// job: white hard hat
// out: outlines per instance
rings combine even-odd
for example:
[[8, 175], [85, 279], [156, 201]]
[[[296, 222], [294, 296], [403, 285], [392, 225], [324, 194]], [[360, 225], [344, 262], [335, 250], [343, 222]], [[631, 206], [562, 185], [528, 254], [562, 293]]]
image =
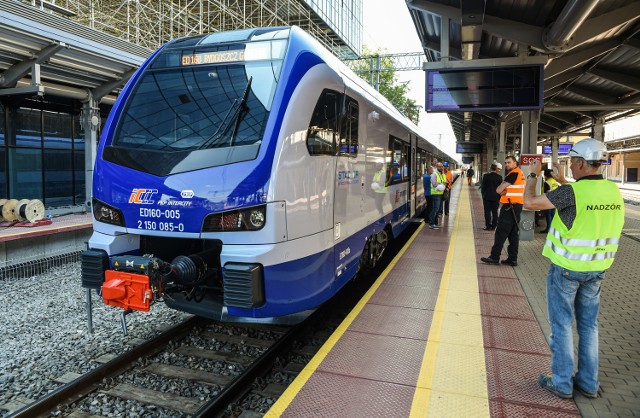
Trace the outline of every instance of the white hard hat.
[[588, 161], [606, 161], [609, 159], [606, 147], [603, 142], [597, 140], [592, 138], [587, 138], [575, 144], [569, 151], [568, 155], [571, 157], [580, 157]]
[[439, 191], [444, 191], [445, 187], [445, 185], [441, 183], [437, 185], [435, 189], [436, 191], [441, 192]]
[[502, 165], [501, 163], [497, 163], [495, 164], [497, 169], [500, 170], [502, 170]]

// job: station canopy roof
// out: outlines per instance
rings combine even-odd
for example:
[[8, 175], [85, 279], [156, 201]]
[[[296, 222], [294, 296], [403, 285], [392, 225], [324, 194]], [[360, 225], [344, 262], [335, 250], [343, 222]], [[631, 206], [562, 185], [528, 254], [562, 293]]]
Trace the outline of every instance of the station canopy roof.
[[[589, 132], [593, 121], [604, 118], [605, 122], [640, 113], [640, 1], [634, 0], [462, 0], [406, 0], [407, 4], [429, 62], [441, 61], [443, 44], [445, 49], [448, 41], [450, 60], [472, 60], [492, 58], [548, 56], [544, 69], [544, 107], [538, 124], [538, 144], [565, 133]], [[457, 141], [467, 140], [485, 142], [490, 138], [496, 138], [501, 118], [507, 122], [507, 150], [513, 150], [513, 141], [519, 141], [521, 121], [519, 112], [511, 111], [497, 112], [484, 111], [480, 112], [448, 112]], [[448, 31], [441, 26], [443, 21], [449, 22]]]
[[0, 0], [0, 98], [5, 97], [49, 95], [85, 100], [91, 95], [112, 104], [115, 99], [110, 93], [117, 93], [135, 71], [153, 51], [73, 22], [65, 18], [41, 11], [25, 4], [10, 0]]

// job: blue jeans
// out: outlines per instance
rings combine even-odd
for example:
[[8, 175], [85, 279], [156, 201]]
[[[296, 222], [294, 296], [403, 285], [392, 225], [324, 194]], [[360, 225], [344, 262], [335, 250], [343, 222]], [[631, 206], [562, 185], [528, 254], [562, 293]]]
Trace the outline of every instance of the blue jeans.
[[552, 381], [558, 391], [565, 393], [573, 393], [573, 382], [572, 378], [574, 366], [573, 320], [575, 315], [579, 339], [577, 371], [575, 375], [575, 382], [584, 391], [596, 393], [599, 387], [598, 376], [599, 353], [598, 344], [598, 323], [597, 319], [599, 311], [601, 282], [605, 276], [605, 272], [576, 272], [551, 264], [547, 279], [547, 299], [549, 323], [551, 328], [550, 345], [552, 356]]
[[432, 194], [432, 202], [433, 206], [429, 217], [429, 225], [437, 225], [438, 223], [437, 215], [440, 209], [440, 207], [442, 196], [441, 194]]

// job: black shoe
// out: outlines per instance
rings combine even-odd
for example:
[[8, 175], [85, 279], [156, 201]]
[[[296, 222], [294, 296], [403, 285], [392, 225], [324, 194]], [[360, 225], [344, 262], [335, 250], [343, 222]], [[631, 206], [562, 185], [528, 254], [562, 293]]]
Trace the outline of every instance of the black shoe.
[[513, 261], [509, 259], [505, 259], [500, 262], [500, 263], [505, 265], [509, 265], [514, 267], [518, 265], [516, 261]]
[[488, 264], [497, 265], [499, 264], [499, 260], [491, 258], [492, 257], [482, 257], [481, 260], [484, 263]]
[[490, 231], [493, 229], [490, 227], [486, 227], [486, 226], [482, 228], [482, 229], [486, 231]]

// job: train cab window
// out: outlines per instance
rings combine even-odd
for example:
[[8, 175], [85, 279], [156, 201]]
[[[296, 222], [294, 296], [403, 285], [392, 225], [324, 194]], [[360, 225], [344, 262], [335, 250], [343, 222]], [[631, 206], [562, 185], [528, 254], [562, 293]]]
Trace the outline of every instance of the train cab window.
[[325, 89], [320, 96], [313, 112], [308, 130], [307, 141], [307, 147], [311, 155], [335, 155], [336, 144], [337, 126], [339, 111], [338, 112], [341, 94], [332, 90]]
[[359, 116], [358, 114], [359, 110], [358, 103], [354, 100], [350, 98], [347, 98], [346, 103], [346, 109], [344, 117], [342, 120], [339, 141], [339, 155], [344, 155], [356, 158], [358, 149], [358, 128]]

